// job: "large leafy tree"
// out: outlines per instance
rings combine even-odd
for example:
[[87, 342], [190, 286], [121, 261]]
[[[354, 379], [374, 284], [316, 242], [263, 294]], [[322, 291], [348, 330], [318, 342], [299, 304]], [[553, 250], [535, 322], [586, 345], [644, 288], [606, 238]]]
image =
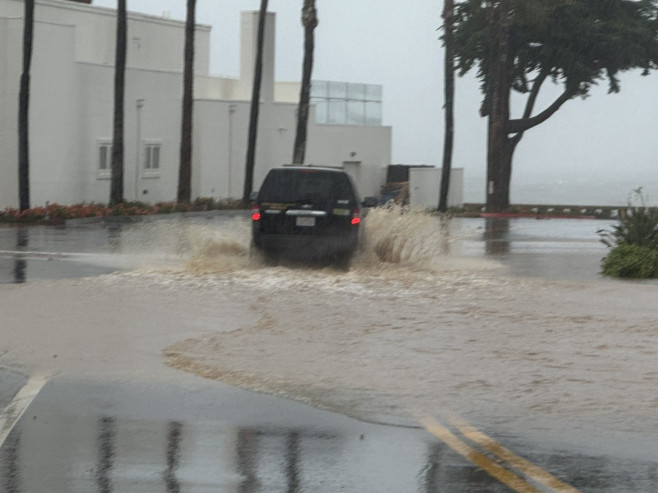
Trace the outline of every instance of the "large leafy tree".
[[124, 105], [126, 56], [127, 50], [127, 23], [126, 0], [117, 0], [117, 14], [115, 60], [114, 89], [113, 138], [111, 157], [111, 171], [110, 204], [113, 205], [124, 201]]
[[193, 120], [193, 94], [194, 72], [194, 48], [196, 0], [187, 0], [186, 26], [185, 35], [184, 60], [183, 89], [182, 116], [178, 190], [176, 199], [180, 202], [189, 202], [191, 198], [192, 150]]
[[30, 208], [29, 163], [29, 111], [30, 89], [30, 79], [33, 39], [34, 17], [34, 0], [25, 0], [24, 6], [23, 61], [22, 72], [20, 81], [19, 100], [18, 132], [19, 136], [18, 165], [19, 193], [19, 206], [21, 211], [25, 210]]
[[300, 164], [304, 163], [307, 138], [307, 131], [310, 102], [311, 77], [312, 73], [314, 52], [314, 31], [318, 24], [317, 11], [315, 5], [315, 0], [304, 0], [304, 4], [302, 10], [302, 23], [304, 27], [305, 35], [303, 69], [299, 103], [297, 113], [297, 126], [293, 154], [293, 163]]
[[[546, 121], [566, 102], [577, 97], [587, 97], [592, 86], [601, 81], [607, 81], [610, 93], [620, 91], [619, 74], [630, 69], [642, 69], [644, 74], [658, 66], [658, 0], [465, 0], [456, 5], [455, 44], [458, 69], [461, 75], [475, 68], [484, 94], [480, 114], [488, 119], [487, 183], [487, 209], [500, 212], [508, 207], [513, 153], [526, 131]], [[541, 87], [548, 79], [561, 87], [561, 93], [548, 105], [535, 113], [535, 106]], [[510, 102], [513, 91], [524, 96], [526, 100], [522, 114], [515, 118], [510, 115]]]
[[266, 17], [268, 5], [268, 0], [261, 0], [258, 20], [257, 41], [255, 67], [253, 81], [248, 134], [248, 140], [245, 171], [245, 176], [242, 201], [247, 203], [252, 192], [257, 140], [257, 136], [262, 75], [264, 38]]

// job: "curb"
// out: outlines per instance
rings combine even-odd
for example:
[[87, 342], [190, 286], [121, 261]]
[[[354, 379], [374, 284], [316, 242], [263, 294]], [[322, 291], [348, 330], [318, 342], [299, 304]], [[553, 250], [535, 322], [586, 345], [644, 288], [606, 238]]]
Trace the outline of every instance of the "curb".
[[64, 220], [64, 225], [73, 227], [86, 225], [103, 223], [110, 224], [125, 224], [143, 222], [149, 222], [161, 220], [173, 220], [194, 217], [210, 219], [214, 217], [249, 217], [249, 210], [213, 210], [211, 211], [195, 211], [178, 213], [146, 215], [126, 216], [108, 216], [70, 219]]

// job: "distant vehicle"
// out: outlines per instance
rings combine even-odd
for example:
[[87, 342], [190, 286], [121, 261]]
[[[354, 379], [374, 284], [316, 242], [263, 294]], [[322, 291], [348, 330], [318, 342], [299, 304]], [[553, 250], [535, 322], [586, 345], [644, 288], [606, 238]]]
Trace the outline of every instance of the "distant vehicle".
[[286, 166], [270, 170], [256, 196], [251, 216], [253, 247], [263, 252], [268, 263], [275, 263], [281, 254], [317, 259], [329, 259], [342, 266], [347, 266], [359, 243], [361, 216], [361, 205], [357, 190], [349, 175], [344, 170], [325, 167], [301, 166]]

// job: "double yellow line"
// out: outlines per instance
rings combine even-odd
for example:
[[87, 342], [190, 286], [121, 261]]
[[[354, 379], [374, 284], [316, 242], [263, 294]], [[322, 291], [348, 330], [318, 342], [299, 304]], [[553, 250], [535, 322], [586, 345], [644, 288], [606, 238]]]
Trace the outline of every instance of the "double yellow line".
[[[545, 487], [556, 493], [580, 493], [576, 489], [535, 465], [515, 454], [459, 417], [450, 417], [448, 421], [462, 436], [476, 446], [471, 445], [431, 417], [423, 417], [418, 420], [424, 428], [462, 456], [513, 490], [520, 493], [541, 493], [547, 489], [539, 489], [527, 480], [532, 480], [536, 485]], [[492, 454], [494, 458], [490, 458], [485, 452]], [[519, 473], [512, 472], [513, 469]]]

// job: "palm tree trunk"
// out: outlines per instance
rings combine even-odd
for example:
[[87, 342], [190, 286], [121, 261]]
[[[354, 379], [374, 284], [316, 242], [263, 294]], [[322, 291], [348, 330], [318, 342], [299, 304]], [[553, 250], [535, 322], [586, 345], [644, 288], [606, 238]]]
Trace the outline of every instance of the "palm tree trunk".
[[25, 0], [24, 7], [23, 59], [22, 75], [20, 80], [18, 130], [19, 136], [18, 168], [19, 188], [19, 206], [21, 211], [25, 210], [30, 208], [29, 160], [29, 110], [30, 88], [30, 76], [33, 40], [34, 14], [34, 0]]
[[184, 62], [183, 101], [182, 114], [179, 177], [177, 200], [180, 202], [189, 202], [191, 198], [192, 148], [193, 113], [194, 56], [195, 12], [196, 0], [187, 0], [187, 7]]
[[126, 0], [118, 0], [117, 13], [116, 40], [115, 62], [114, 95], [113, 138], [111, 157], [111, 178], [110, 205], [114, 205], [124, 201], [124, 108], [125, 74], [127, 43], [127, 25]]
[[264, 34], [268, 0], [261, 0], [259, 16], [257, 39], [257, 47], [252, 94], [249, 126], [248, 135], [248, 142], [245, 172], [245, 177], [242, 201], [247, 204], [253, 188], [253, 180], [257, 139], [257, 133], [260, 99], [260, 94], [262, 74]]
[[444, 143], [442, 173], [439, 202], [438, 208], [441, 213], [447, 211], [452, 161], [454, 134], [454, 99], [455, 73], [454, 60], [455, 56], [454, 37], [454, 0], [445, 0], [443, 13], [444, 25], [444, 35], [445, 57], [444, 63], [445, 125]]
[[314, 30], [318, 24], [317, 11], [315, 7], [315, 0], [305, 0], [302, 12], [302, 23], [305, 29], [304, 59], [303, 66], [302, 82], [300, 92], [300, 96], [297, 114], [297, 125], [293, 156], [293, 163], [300, 164], [304, 164], [307, 139], [307, 131], [310, 102], [311, 77], [313, 65], [314, 47]]

